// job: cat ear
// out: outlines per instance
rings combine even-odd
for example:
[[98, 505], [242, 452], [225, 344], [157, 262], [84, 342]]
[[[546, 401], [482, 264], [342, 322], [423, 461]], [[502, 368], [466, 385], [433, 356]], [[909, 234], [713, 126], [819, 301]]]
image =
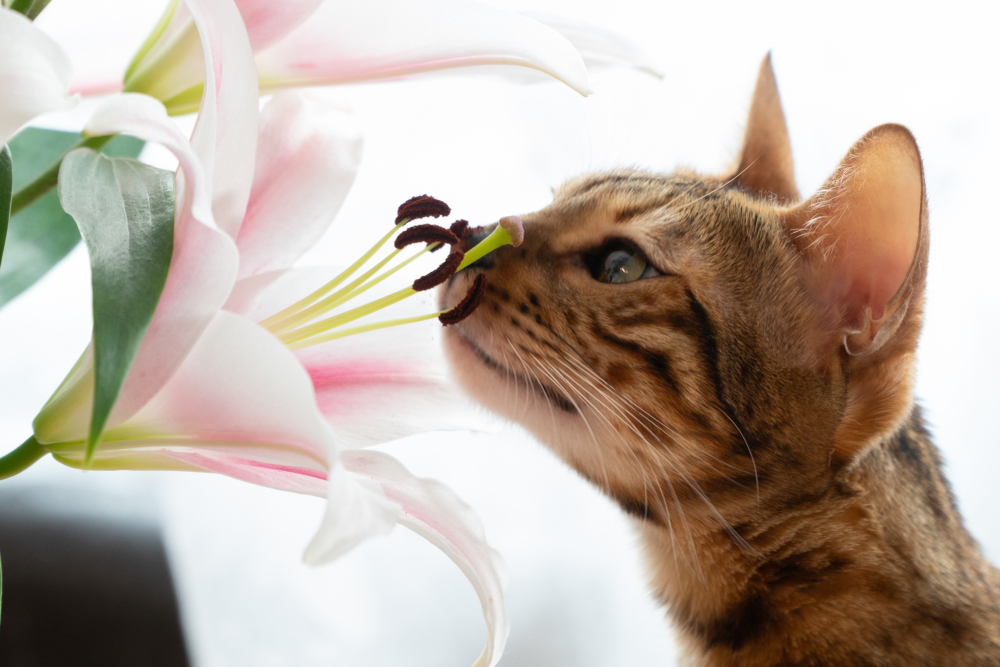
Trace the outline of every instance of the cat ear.
[[901, 125], [887, 124], [871, 130], [853, 146], [830, 178], [810, 200], [785, 211], [785, 225], [805, 260], [807, 281], [822, 309], [822, 327], [853, 355], [876, 351], [887, 341], [903, 319], [915, 285], [922, 279], [926, 268], [927, 244], [926, 209], [921, 158], [913, 135]]
[[799, 197], [795, 179], [791, 148], [784, 116], [769, 53], [762, 62], [749, 114], [743, 147], [735, 181], [744, 188], [759, 194], [773, 194], [786, 203], [797, 201]]

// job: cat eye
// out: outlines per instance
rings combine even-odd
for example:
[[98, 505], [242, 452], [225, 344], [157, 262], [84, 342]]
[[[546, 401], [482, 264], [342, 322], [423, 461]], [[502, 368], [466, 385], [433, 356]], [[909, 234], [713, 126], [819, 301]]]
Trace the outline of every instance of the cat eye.
[[597, 281], [608, 283], [627, 283], [642, 279], [662, 275], [656, 268], [652, 266], [644, 255], [634, 248], [622, 242], [614, 242], [605, 246], [595, 255], [591, 265], [592, 274]]

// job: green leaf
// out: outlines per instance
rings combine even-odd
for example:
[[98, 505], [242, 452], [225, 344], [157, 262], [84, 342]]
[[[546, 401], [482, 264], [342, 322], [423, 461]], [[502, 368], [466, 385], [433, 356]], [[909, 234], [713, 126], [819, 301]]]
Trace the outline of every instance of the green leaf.
[[[37, 281], [72, 250], [81, 238], [73, 219], [62, 210], [56, 190], [52, 190], [10, 218], [6, 247], [0, 266], [0, 307], [4, 306]], [[14, 165], [13, 189], [16, 194], [60, 160], [63, 155], [81, 139], [81, 134], [33, 128], [25, 128], [9, 142]], [[118, 136], [105, 146], [103, 153], [117, 157], [137, 157], [145, 142], [132, 137]]]
[[49, 4], [50, 0], [12, 0], [8, 3], [4, 2], [10, 9], [21, 13], [31, 20], [34, 20], [45, 8]]
[[5, 144], [0, 151], [0, 263], [2, 259], [10, 215], [10, 208], [13, 189], [13, 169], [12, 160], [9, 148]]
[[89, 464], [108, 418], [150, 322], [165, 283], [172, 253], [174, 212], [173, 174], [126, 158], [108, 158], [88, 148], [71, 151], [64, 159], [59, 174], [59, 193], [62, 206], [76, 221], [88, 250], [92, 270], [95, 372], [95, 393], [85, 463]]

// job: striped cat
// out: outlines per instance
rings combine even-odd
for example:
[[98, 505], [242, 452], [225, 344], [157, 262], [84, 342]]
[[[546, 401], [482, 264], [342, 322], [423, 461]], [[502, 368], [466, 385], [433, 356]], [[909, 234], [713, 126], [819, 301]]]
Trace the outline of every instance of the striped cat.
[[[667, 175], [628, 170], [586, 175], [561, 186], [550, 207], [523, 217], [527, 240], [518, 248], [505, 247], [457, 275], [440, 293], [444, 308], [457, 302], [480, 272], [489, 279], [484, 301], [472, 318], [446, 329], [445, 344], [452, 366], [466, 389], [485, 406], [521, 424], [633, 517], [641, 535], [653, 594], [666, 608], [691, 666], [851, 665], [1000, 665], [1000, 573], [988, 563], [962, 523], [937, 453], [913, 399], [916, 347], [922, 321], [929, 238], [921, 158], [912, 135], [898, 124], [877, 126], [855, 144], [819, 192], [802, 201], [796, 186], [788, 137], [770, 61], [764, 60], [752, 103], [742, 156], [734, 173], [712, 178], [683, 170]], [[487, 230], [474, 230], [470, 244]]]

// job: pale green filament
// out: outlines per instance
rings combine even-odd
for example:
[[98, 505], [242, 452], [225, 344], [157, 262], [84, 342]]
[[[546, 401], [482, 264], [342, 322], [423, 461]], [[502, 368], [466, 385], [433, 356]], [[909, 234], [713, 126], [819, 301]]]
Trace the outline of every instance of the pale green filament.
[[260, 325], [270, 330], [281, 329], [285, 319], [289, 319], [295, 315], [302, 309], [307, 307], [323, 297], [349, 277], [363, 265], [410, 220], [404, 219], [354, 263], [322, 287], [311, 294], [279, 312], [261, 321]]
[[[380, 283], [427, 252], [435, 248], [439, 244], [430, 244], [414, 256], [381, 274], [377, 273], [401, 253], [398, 249], [344, 287], [334, 292], [335, 288], [359, 269], [408, 221], [403, 221], [355, 263], [320, 289], [289, 307], [261, 322], [287, 346], [294, 350], [365, 332], [437, 318], [448, 310], [418, 316], [374, 322], [344, 329], [350, 323], [393, 305], [418, 293], [411, 286], [352, 309], [309, 324], [314, 319], [340, 306]], [[466, 253], [457, 270], [462, 270], [491, 252], [503, 246], [514, 244], [510, 232], [502, 226], [497, 226], [491, 234]]]

